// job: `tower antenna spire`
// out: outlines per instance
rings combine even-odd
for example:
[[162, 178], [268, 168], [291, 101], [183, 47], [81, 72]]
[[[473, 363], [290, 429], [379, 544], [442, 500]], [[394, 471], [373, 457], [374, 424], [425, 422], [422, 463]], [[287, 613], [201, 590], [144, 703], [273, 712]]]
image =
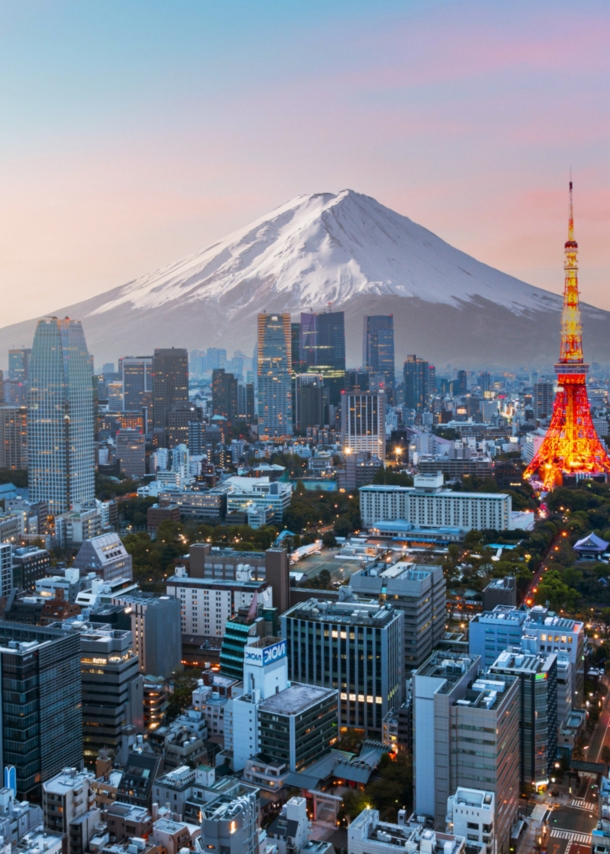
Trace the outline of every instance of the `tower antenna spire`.
[[574, 227], [573, 204], [573, 192], [572, 171], [570, 167], [569, 195], [569, 215], [568, 238], [569, 242], [574, 240]]
[[550, 424], [542, 444], [524, 473], [526, 480], [536, 475], [542, 489], [547, 490], [563, 484], [565, 475], [574, 480], [589, 477], [610, 477], [610, 459], [597, 434], [592, 418], [587, 394], [586, 381], [589, 366], [584, 363], [578, 281], [578, 245], [574, 238], [573, 187], [570, 169], [569, 196], [569, 217], [568, 238], [564, 250], [565, 256], [564, 267], [565, 275], [563, 308], [561, 322], [561, 343], [559, 360], [555, 366], [558, 388]]

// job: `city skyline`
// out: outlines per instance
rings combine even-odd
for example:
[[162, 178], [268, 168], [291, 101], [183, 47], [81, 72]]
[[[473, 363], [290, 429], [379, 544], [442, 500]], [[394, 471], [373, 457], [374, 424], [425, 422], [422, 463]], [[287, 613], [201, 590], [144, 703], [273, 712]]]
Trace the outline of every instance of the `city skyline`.
[[[1, 147], [5, 163], [0, 208], [6, 245], [1, 270], [8, 287], [4, 315], [7, 323], [46, 313], [109, 288], [205, 246], [298, 193], [352, 189], [373, 195], [486, 263], [559, 294], [555, 235], [562, 222], [560, 200], [571, 163], [578, 186], [583, 233], [583, 300], [610, 309], [605, 287], [610, 261], [606, 238], [608, 185], [607, 52], [603, 49], [610, 25], [608, 8], [597, 2], [582, 3], [574, 17], [567, 3], [497, 5], [384, 1], [380, 3], [296, 4], [261, 3], [255, 13], [237, 2], [212, 12], [192, 2], [170, 9], [157, 4], [143, 17], [131, 1], [111, 10], [103, 3], [3, 7], [4, 31], [0, 41], [3, 77], [11, 82], [0, 101], [7, 124]], [[308, 129], [306, 147], [301, 139], [304, 122]]]

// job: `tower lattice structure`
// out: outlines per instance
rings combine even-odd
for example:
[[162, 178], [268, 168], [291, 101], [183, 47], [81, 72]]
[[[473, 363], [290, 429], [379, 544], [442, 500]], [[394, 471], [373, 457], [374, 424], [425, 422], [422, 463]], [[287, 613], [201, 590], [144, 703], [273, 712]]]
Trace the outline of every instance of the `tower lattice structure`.
[[547, 490], [561, 485], [565, 475], [597, 475], [610, 473], [610, 459], [596, 432], [592, 419], [586, 387], [586, 378], [589, 368], [584, 362], [582, 342], [582, 327], [579, 301], [577, 256], [578, 245], [574, 238], [574, 226], [572, 192], [572, 182], [570, 181], [570, 201], [568, 239], [565, 245], [565, 275], [564, 298], [561, 322], [561, 345], [559, 362], [555, 365], [558, 384], [550, 425], [542, 444], [523, 475], [528, 479], [538, 473], [538, 478]]

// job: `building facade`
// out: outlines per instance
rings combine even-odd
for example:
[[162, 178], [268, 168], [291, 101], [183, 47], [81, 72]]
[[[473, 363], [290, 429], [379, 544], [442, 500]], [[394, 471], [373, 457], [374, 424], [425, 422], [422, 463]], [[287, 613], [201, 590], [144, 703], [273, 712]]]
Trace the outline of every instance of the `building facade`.
[[344, 392], [341, 396], [341, 442], [345, 453], [367, 452], [383, 461], [385, 457], [386, 438], [385, 429], [386, 396], [383, 391], [358, 393]]
[[369, 736], [381, 737], [383, 719], [389, 710], [401, 704], [404, 692], [404, 664], [403, 613], [387, 605], [380, 605], [360, 600], [334, 603], [311, 599], [290, 609], [281, 617], [282, 635], [287, 641], [290, 678], [304, 683], [339, 689], [339, 726], [363, 730]]
[[27, 406], [20, 406], [1, 405], [0, 410], [0, 468], [18, 470], [24, 470], [28, 468], [27, 439]]
[[164, 349], [155, 349], [152, 361], [152, 390], [153, 430], [157, 431], [164, 444], [167, 442], [167, 432], [169, 428], [169, 415], [171, 408], [180, 403], [188, 403], [188, 353], [186, 349], [178, 348], [166, 348]]
[[91, 506], [95, 497], [94, 474], [94, 428], [93, 389], [91, 360], [80, 321], [50, 317], [39, 320], [35, 334], [30, 365], [30, 386], [28, 400], [28, 447], [29, 497], [32, 502], [47, 501], [51, 515], [63, 513], [76, 506], [84, 507]]
[[0, 626], [0, 673], [2, 717], [0, 764], [16, 766], [17, 792], [20, 798], [39, 794], [41, 785], [66, 767], [79, 767], [82, 761], [82, 694], [80, 668], [80, 644], [77, 636], [66, 636], [57, 629], [1, 621]]
[[484, 493], [456, 492], [444, 489], [442, 475], [415, 476], [413, 487], [378, 485], [365, 486], [360, 491], [360, 507], [363, 526], [374, 530], [376, 523], [403, 520], [417, 528], [455, 527], [464, 531], [489, 529], [506, 530], [511, 528], [512, 501], [510, 495], [503, 493]]
[[394, 388], [395, 376], [394, 331], [393, 315], [378, 315], [374, 316], [364, 316], [363, 321], [363, 353], [362, 364], [367, 373], [383, 375], [386, 389], [390, 391]]
[[257, 359], [259, 437], [273, 438], [291, 435], [293, 426], [291, 339], [290, 314], [258, 314], [258, 336]]
[[442, 567], [399, 562], [390, 566], [383, 562], [351, 575], [349, 584], [352, 591], [359, 598], [378, 597], [380, 602], [389, 604], [403, 612], [404, 659], [407, 672], [416, 668], [425, 661], [445, 633], [446, 615], [446, 584]]

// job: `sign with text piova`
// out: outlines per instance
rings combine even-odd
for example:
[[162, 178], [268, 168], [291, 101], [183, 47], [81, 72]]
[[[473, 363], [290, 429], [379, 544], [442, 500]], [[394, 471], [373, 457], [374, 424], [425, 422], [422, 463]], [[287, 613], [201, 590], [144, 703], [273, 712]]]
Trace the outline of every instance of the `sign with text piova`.
[[250, 663], [257, 663], [263, 665], [268, 665], [286, 656], [286, 641], [283, 640], [268, 647], [263, 649], [250, 646], [246, 646], [244, 652], [244, 661]]

